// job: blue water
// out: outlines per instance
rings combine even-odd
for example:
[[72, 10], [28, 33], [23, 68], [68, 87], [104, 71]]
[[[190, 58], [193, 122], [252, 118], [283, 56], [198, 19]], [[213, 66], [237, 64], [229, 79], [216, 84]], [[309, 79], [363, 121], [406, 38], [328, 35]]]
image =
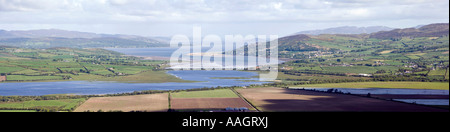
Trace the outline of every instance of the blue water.
[[449, 100], [447, 99], [395, 99], [393, 100], [405, 102], [412, 103], [427, 105], [449, 105]]
[[[186, 89], [210, 87], [215, 87], [220, 86], [224, 87], [229, 86], [246, 86], [254, 84], [262, 84], [268, 82], [257, 82], [258, 78], [252, 78], [254, 76], [258, 76], [258, 73], [253, 72], [233, 71], [168, 71], [168, 74], [171, 74], [185, 80], [200, 81], [193, 83], [126, 83], [113, 82], [91, 81], [74, 81], [52, 82], [34, 82], [12, 83], [0, 83], [0, 96], [23, 95], [21, 96], [34, 95], [65, 94], [93, 95], [100, 94], [128, 93], [130, 92], [146, 90], [169, 90]], [[110, 50], [120, 52], [124, 54], [138, 56], [144, 56], [153, 57], [151, 56], [169, 57], [178, 48], [107, 48]], [[232, 77], [251, 78], [253, 79], [212, 79], [216, 77]], [[201, 50], [207, 50], [206, 48]]]
[[[386, 88], [333, 88], [344, 93], [359, 94], [369, 94], [367, 93], [374, 94], [387, 94], [406, 95], [411, 95], [415, 94], [422, 95], [449, 95], [449, 90], [440, 90], [420, 89], [404, 89]], [[326, 91], [329, 89], [333, 89], [331, 88], [304, 88], [307, 89], [313, 89], [322, 91]]]
[[[358, 94], [367, 94], [369, 93], [373, 95], [380, 94], [385, 94], [406, 95], [449, 95], [449, 90], [440, 90], [420, 89], [405, 89], [385, 88], [305, 88], [303, 89], [308, 89], [313, 90], [311, 89], [322, 91], [326, 91], [329, 89], [336, 89], [341, 92], [345, 93]], [[395, 100], [409, 103], [413, 103], [427, 105], [449, 105], [449, 99], [393, 99]]]
[[[209, 87], [215, 87], [220, 86], [224, 87], [229, 86], [247, 86], [253, 84], [262, 84], [268, 82], [246, 81], [243, 80], [258, 80], [251, 77], [259, 75], [254, 72], [230, 71], [168, 71], [168, 73], [176, 76], [185, 80], [200, 81], [202, 82], [188, 83], [123, 83], [113, 82], [91, 81], [73, 81], [51, 82], [35, 82], [13, 83], [0, 83], [0, 96], [10, 96], [14, 95], [29, 96], [34, 96], [54, 94], [66, 94], [89, 95], [124, 93], [128, 93], [136, 91], [149, 90], [168, 90], [187, 89]], [[212, 79], [215, 77], [238, 77], [253, 78], [251, 79]]]

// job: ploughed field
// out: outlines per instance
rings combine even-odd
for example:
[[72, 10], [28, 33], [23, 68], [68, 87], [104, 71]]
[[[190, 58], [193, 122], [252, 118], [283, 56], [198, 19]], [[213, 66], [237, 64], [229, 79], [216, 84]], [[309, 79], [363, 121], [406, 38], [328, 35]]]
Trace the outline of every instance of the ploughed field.
[[81, 112], [92, 111], [96, 112], [100, 110], [105, 111], [121, 111], [125, 112], [134, 111], [159, 112], [166, 112], [168, 109], [168, 93], [163, 93], [161, 94], [157, 94], [139, 95], [129, 96], [107, 97], [97, 97], [91, 98], [84, 103], [75, 110], [75, 112]]
[[[169, 110], [169, 108], [175, 110], [223, 110], [228, 107], [237, 108], [245, 107], [251, 110], [251, 106], [238, 96], [230, 89], [215, 89], [217, 90], [195, 91], [186, 91], [170, 93], [155, 94], [141, 95], [126, 96], [106, 97], [94, 97], [89, 99], [75, 110], [75, 112], [88, 112], [86, 111], [96, 112], [100, 110], [105, 112], [112, 111], [120, 111], [127, 112], [134, 111], [157, 112], [165, 112]], [[170, 95], [170, 101], [168, 100]]]
[[[448, 112], [448, 110], [421, 105], [398, 102], [372, 98], [355, 95], [351, 95], [313, 91], [278, 88], [248, 88], [246, 89], [238, 89], [236, 90], [243, 98], [230, 89], [221, 89], [198, 91], [185, 91], [155, 94], [127, 96], [105, 97], [94, 97], [89, 99], [75, 110], [76, 112], [95, 111], [125, 111], [123, 112], [133, 111], [164, 112], [170, 109], [177, 111], [219, 110], [223, 110], [229, 107], [234, 108], [240, 108], [245, 107], [252, 110], [254, 105], [259, 111], [268, 112], [274, 111], [277, 112], [287, 112], [291, 111], [302, 112], [388, 112]], [[250, 105], [242, 99], [244, 98], [251, 103]]]
[[173, 99], [171, 104], [171, 108], [177, 110], [190, 110], [203, 109], [207, 110], [212, 109], [224, 109], [228, 107], [237, 108], [245, 107], [247, 108], [251, 108], [251, 106], [250, 106], [240, 98], [177, 98]]
[[312, 91], [277, 88], [251, 88], [249, 89], [238, 89], [237, 91], [261, 111], [275, 111], [279, 112], [288, 111], [321, 112], [333, 111], [334, 112], [369, 112], [373, 111], [380, 112], [448, 112], [448, 110], [441, 109], [425, 106], [377, 99], [358, 96], [332, 93], [328, 93]]
[[220, 89], [216, 90], [201, 91], [189, 92], [183, 92], [175, 93], [171, 94], [171, 109], [178, 110], [200, 110], [205, 109], [203, 110], [218, 109], [224, 109], [228, 107], [237, 108], [245, 107], [249, 109], [251, 108], [251, 106], [243, 100], [232, 91], [229, 89]]

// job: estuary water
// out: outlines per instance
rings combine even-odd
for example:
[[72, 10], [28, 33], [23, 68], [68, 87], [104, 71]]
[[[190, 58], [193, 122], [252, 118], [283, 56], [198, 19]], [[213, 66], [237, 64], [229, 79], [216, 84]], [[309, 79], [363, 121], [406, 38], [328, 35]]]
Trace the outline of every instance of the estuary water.
[[[314, 90], [322, 91], [326, 91], [330, 89], [338, 90], [340, 92], [347, 93], [364, 95], [369, 93], [372, 95], [444, 95], [449, 96], [449, 90], [445, 90], [423, 89], [410, 89], [388, 88], [308, 88], [306, 87], [302, 89]], [[393, 100], [405, 102], [409, 103], [413, 103], [427, 105], [449, 105], [449, 99], [396, 99], [394, 98]], [[301, 89], [302, 88], [295, 88], [297, 89]]]
[[[170, 90], [187, 89], [222, 86], [222, 87], [231, 86], [246, 86], [254, 84], [258, 84], [269, 83], [267, 82], [261, 82], [254, 76], [258, 76], [258, 73], [254, 72], [234, 71], [167, 71], [167, 73], [178, 77], [185, 80], [199, 81], [192, 83], [177, 83], [173, 82], [165, 83], [127, 83], [115, 82], [93, 81], [69, 81], [47, 82], [31, 82], [9, 83], [0, 83], [0, 96], [10, 96], [14, 95], [23, 96], [34, 96], [56, 94], [66, 94], [89, 95], [124, 93], [128, 93], [136, 91], [149, 90]], [[177, 49], [171, 48], [126, 48], [124, 49], [116, 48], [114, 49], [108, 49], [129, 55], [140, 56], [147, 56], [151, 57], [155, 56], [168, 57]]]
[[[220, 86], [224, 87], [229, 86], [246, 86], [254, 84], [262, 84], [268, 82], [258, 82], [258, 78], [252, 78], [258, 74], [254, 72], [230, 71], [168, 71], [168, 73], [186, 80], [198, 81], [200, 82], [188, 83], [177, 83], [173, 82], [165, 83], [123, 83], [115, 82], [93, 81], [70, 81], [48, 82], [33, 82], [11, 83], [0, 83], [0, 96], [10, 96], [14, 95], [27, 96], [34, 96], [54, 94], [65, 94], [88, 95], [123, 93], [128, 93], [136, 91], [151, 90], [170, 90], [187, 89], [209, 87], [215, 87]], [[244, 79], [224, 79], [222, 78], [239, 77]]]

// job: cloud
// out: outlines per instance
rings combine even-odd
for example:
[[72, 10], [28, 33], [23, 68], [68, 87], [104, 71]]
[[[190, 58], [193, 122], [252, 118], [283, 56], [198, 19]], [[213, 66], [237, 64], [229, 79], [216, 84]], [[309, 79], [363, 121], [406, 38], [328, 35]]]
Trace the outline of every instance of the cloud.
[[44, 8], [45, 5], [39, 3], [39, 2], [31, 0], [0, 0], [0, 11], [28, 11], [40, 9]]
[[45, 11], [64, 10], [71, 10], [75, 8], [79, 8], [81, 6], [80, 4], [80, 0], [0, 0], [0, 11], [5, 12], [27, 12], [38, 11], [42, 11], [47, 10]]
[[[291, 32], [287, 30], [301, 30], [293, 28], [283, 27], [286, 25], [294, 26], [298, 24], [297, 28], [317, 28], [326, 25], [332, 26], [341, 25], [350, 25], [354, 24], [363, 25], [375, 24], [389, 26], [403, 26], [417, 24], [428, 24], [418, 22], [431, 21], [444, 21], [449, 19], [449, 0], [0, 0], [0, 28], [4, 28], [13, 25], [43, 25], [53, 25], [68, 28], [70, 24], [75, 29], [85, 26], [89, 30], [89, 26], [96, 25], [106, 31], [120, 27], [121, 31], [126, 30], [126, 27], [130, 27], [130, 31], [140, 29], [134, 27], [141, 26], [154, 25], [153, 29], [164, 29], [156, 26], [161, 25], [168, 27], [171, 25], [179, 24], [175, 27], [197, 24], [204, 25], [215, 25], [229, 28], [216, 28], [222, 31], [228, 31], [232, 25], [239, 25], [239, 27], [244, 27], [248, 30], [260, 31], [255, 25], [268, 27], [276, 25], [282, 25], [278, 28], [287, 28], [284, 32]], [[178, 30], [175, 28], [168, 28], [165, 30]], [[406, 22], [407, 24], [397, 24], [401, 22]], [[14, 26], [17, 27], [27, 27], [25, 26]], [[271, 31], [276, 27], [271, 27]], [[104, 25], [116, 26], [109, 27]]]
[[110, 4], [118, 6], [127, 4], [129, 1], [130, 0], [110, 0], [109, 2]]

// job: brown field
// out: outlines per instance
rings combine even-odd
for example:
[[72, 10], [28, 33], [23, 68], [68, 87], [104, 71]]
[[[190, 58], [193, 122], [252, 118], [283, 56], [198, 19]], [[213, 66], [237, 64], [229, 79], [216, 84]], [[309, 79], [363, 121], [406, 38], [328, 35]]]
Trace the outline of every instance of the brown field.
[[237, 91], [261, 111], [279, 111], [277, 112], [289, 111], [322, 112], [361, 112], [448, 112], [448, 110], [439, 109], [425, 106], [404, 103], [357, 96], [329, 93], [300, 90], [293, 90], [278, 88], [251, 88], [249, 89], [238, 89]]
[[385, 54], [390, 53], [395, 50], [387, 50], [385, 51], [380, 52], [380, 54]]
[[240, 98], [172, 98], [171, 101], [171, 108], [174, 109], [178, 110], [185, 109], [224, 109], [228, 107], [236, 108], [245, 107], [250, 109], [251, 107], [245, 102]]
[[115, 111], [119, 110], [124, 112], [135, 111], [159, 112], [166, 112], [168, 109], [168, 96], [167, 92], [162, 94], [157, 94], [141, 95], [129, 96], [107, 97], [97, 97], [91, 98], [84, 103], [75, 110], [75, 112], [94, 111], [102, 110], [103, 111]]

